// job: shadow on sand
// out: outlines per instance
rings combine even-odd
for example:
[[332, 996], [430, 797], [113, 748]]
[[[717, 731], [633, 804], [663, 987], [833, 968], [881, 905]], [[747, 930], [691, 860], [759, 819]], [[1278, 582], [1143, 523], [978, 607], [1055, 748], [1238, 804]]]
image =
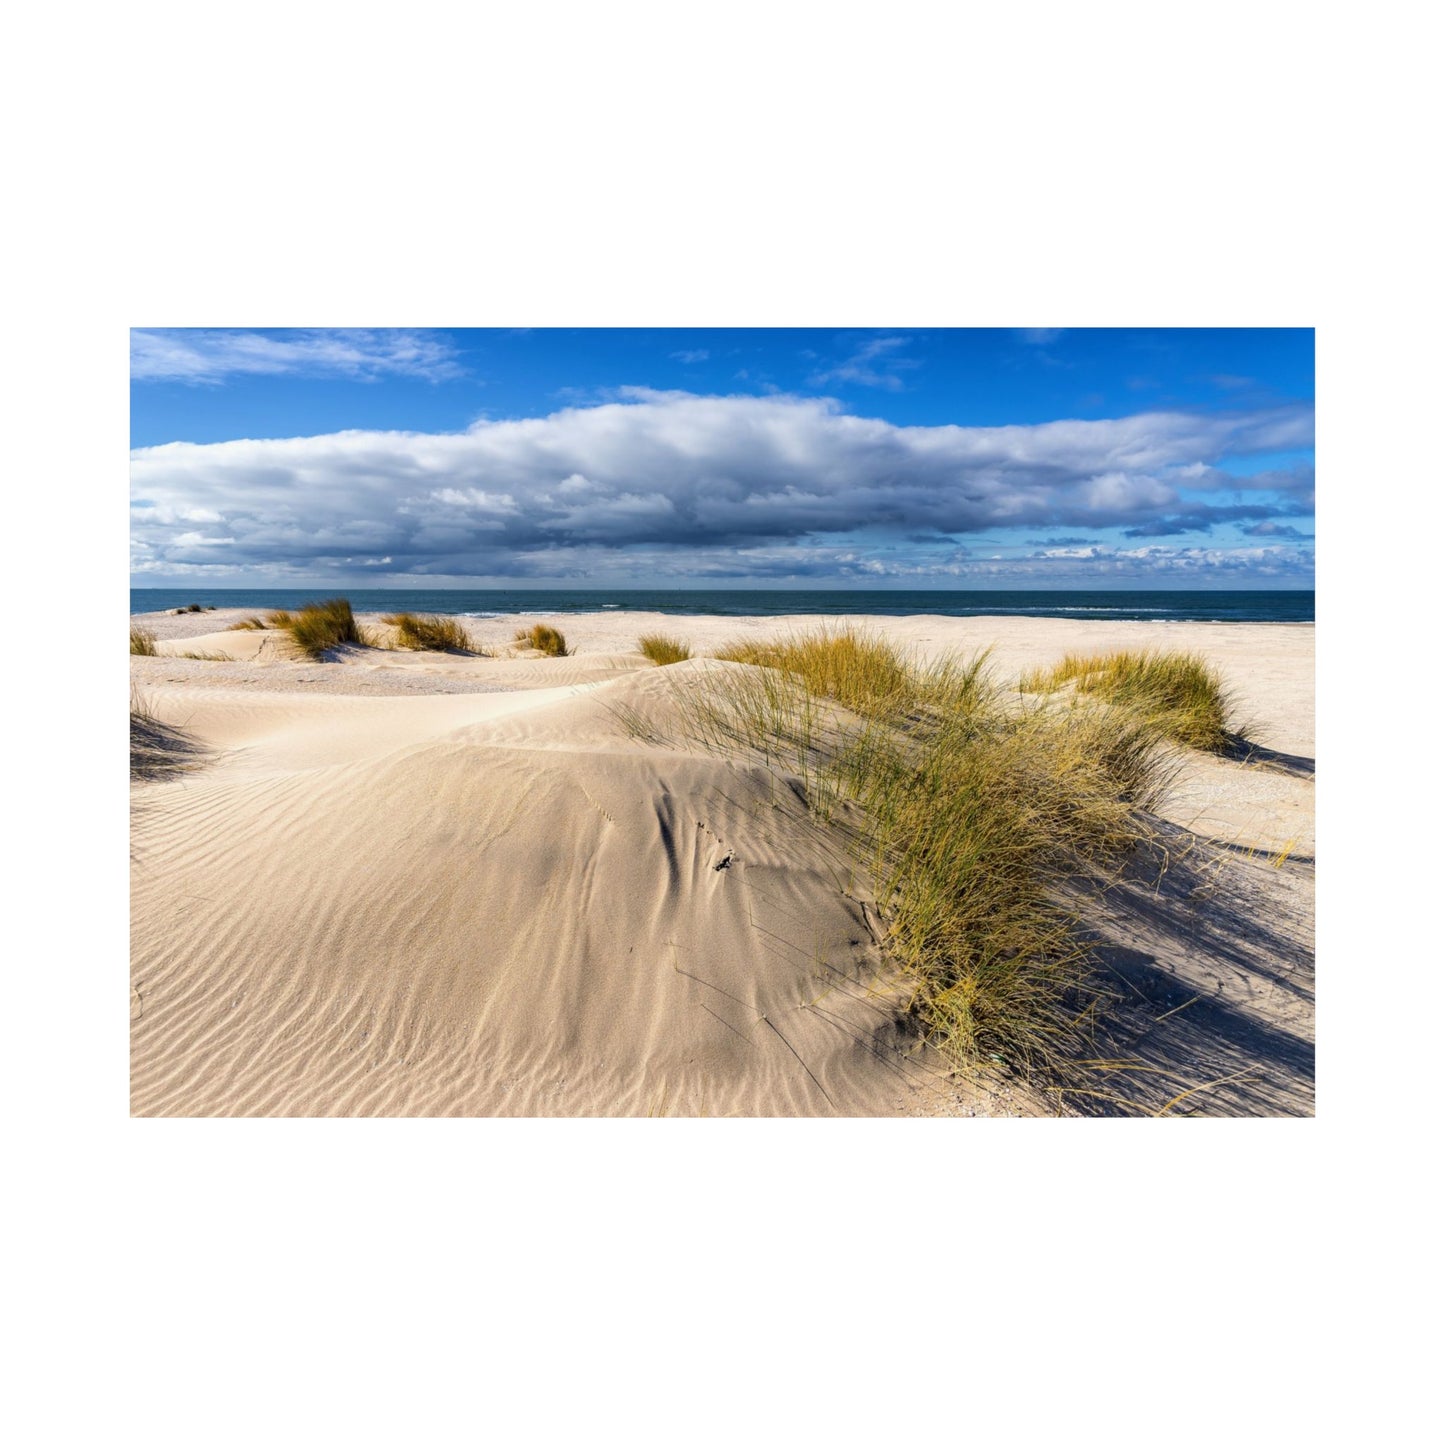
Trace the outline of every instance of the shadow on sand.
[[1160, 825], [1159, 847], [1089, 907], [1105, 999], [1056, 1085], [1046, 1090], [1067, 1114], [1313, 1115], [1314, 1108], [1313, 864], [1296, 859], [1288, 869], [1248, 860], [1168, 825]]
[[132, 708], [130, 725], [130, 774], [132, 781], [165, 781], [200, 765], [210, 753], [193, 735]]
[[1316, 769], [1315, 758], [1283, 752], [1234, 736], [1228, 748], [1219, 755], [1228, 760], [1267, 771], [1280, 773], [1295, 777], [1314, 777]]

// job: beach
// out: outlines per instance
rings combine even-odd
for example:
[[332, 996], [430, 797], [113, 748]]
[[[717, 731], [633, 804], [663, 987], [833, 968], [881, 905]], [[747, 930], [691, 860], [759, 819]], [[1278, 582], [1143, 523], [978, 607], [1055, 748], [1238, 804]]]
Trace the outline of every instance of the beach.
[[[1182, 750], [1156, 819], [1171, 865], [1122, 876], [1091, 916], [1111, 994], [1087, 1041], [1093, 1085], [1062, 1088], [1000, 1065], [962, 1071], [917, 1033], [871, 883], [777, 770], [687, 745], [675, 723], [680, 694], [707, 686], [717, 648], [849, 623], [841, 617], [700, 617], [617, 611], [465, 620], [473, 643], [494, 658], [346, 646], [317, 662], [296, 657], [276, 630], [230, 631], [248, 610], [132, 616], [155, 635], [156, 656], [132, 656], [132, 684], [146, 711], [178, 739], [177, 766], [132, 784], [132, 1112], [138, 1115], [514, 1115], [857, 1116], [1205, 1113], [1313, 1114], [1314, 625], [919, 616], [850, 619], [923, 664], [989, 648], [989, 668], [1003, 683], [1073, 652], [1160, 648], [1194, 651], [1221, 671], [1252, 748], [1227, 757]], [[513, 644], [518, 626], [539, 623], [563, 630], [571, 655], [549, 658]], [[684, 639], [694, 659], [662, 668], [638, 653], [638, 637], [652, 632]]]

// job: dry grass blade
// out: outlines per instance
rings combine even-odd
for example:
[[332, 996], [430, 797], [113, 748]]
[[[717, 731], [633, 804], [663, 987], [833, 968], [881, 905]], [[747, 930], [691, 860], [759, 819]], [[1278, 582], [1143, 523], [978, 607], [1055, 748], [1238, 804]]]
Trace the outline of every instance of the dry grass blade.
[[363, 640], [358, 630], [349, 599], [335, 598], [320, 602], [306, 604], [295, 612], [281, 611], [271, 613], [266, 620], [269, 626], [287, 631], [301, 650], [310, 658], [320, 660], [328, 649], [345, 644], [362, 645]]
[[1052, 668], [1037, 670], [1019, 679], [1024, 692], [1053, 692], [1072, 682], [1076, 691], [1136, 711], [1158, 726], [1164, 734], [1183, 745], [1215, 753], [1227, 751], [1242, 739], [1237, 727], [1231, 730], [1233, 701], [1217, 669], [1196, 653], [1157, 650], [1122, 650], [1094, 656], [1068, 654]]
[[132, 625], [130, 629], [130, 655], [149, 656], [157, 656], [154, 631], [140, 626]]
[[829, 697], [862, 714], [888, 710], [909, 688], [910, 680], [906, 663], [894, 647], [872, 634], [848, 626], [805, 634], [796, 634], [771, 642], [739, 642], [716, 652], [718, 659], [778, 669], [798, 676], [812, 695]]
[[562, 632], [544, 624], [535, 624], [528, 628], [519, 629], [514, 636], [515, 641], [551, 657], [564, 657], [569, 655], [565, 638]]
[[397, 629], [397, 646], [408, 649], [472, 654], [476, 651], [466, 627], [453, 617], [434, 615], [419, 615], [407, 612], [384, 615], [382, 622]]
[[693, 654], [690, 646], [683, 640], [675, 636], [654, 633], [641, 636], [638, 640], [638, 648], [641, 653], [655, 663], [661, 666], [689, 660]]
[[183, 730], [160, 721], [153, 713], [147, 699], [139, 690], [132, 687], [130, 709], [130, 773], [132, 781], [161, 781], [175, 776], [197, 765], [204, 751], [198, 742]]

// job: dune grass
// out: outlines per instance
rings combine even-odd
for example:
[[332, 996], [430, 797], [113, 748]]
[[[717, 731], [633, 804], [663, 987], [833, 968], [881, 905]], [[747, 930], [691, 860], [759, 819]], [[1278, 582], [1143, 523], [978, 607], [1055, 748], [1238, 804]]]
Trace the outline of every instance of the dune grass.
[[519, 629], [514, 636], [514, 641], [551, 657], [564, 657], [570, 655], [563, 632], [543, 624], [534, 624], [529, 628]]
[[638, 638], [638, 649], [643, 655], [660, 666], [667, 665], [688, 660], [693, 656], [691, 648], [684, 640], [674, 636], [656, 633], [650, 633]]
[[1226, 751], [1239, 739], [1240, 731], [1232, 726], [1233, 700], [1216, 669], [1196, 653], [1158, 650], [1121, 650], [1095, 656], [1068, 654], [1052, 668], [1036, 670], [1019, 680], [1025, 692], [1052, 693], [1072, 683], [1076, 692], [1130, 709], [1152, 721], [1167, 737], [1185, 746], [1216, 753]]
[[320, 660], [328, 649], [345, 644], [362, 645], [363, 640], [358, 629], [349, 600], [344, 598], [335, 598], [320, 602], [306, 604], [295, 612], [277, 611], [268, 615], [266, 622], [268, 626], [288, 632], [301, 650], [311, 659]]
[[130, 655], [149, 656], [156, 656], [156, 639], [153, 631], [144, 627], [132, 625], [130, 629]]
[[183, 730], [162, 722], [156, 717], [145, 694], [132, 686], [130, 701], [130, 775], [132, 781], [158, 781], [173, 777], [197, 765], [205, 752], [197, 740]]
[[250, 630], [264, 630], [268, 627], [266, 621], [257, 615], [232, 624], [227, 630], [245, 631]]
[[867, 716], [886, 713], [898, 703], [910, 686], [908, 668], [898, 650], [881, 639], [847, 626], [791, 636], [767, 643], [743, 641], [716, 651], [718, 659], [783, 670], [797, 676], [812, 695], [828, 697]]
[[397, 629], [397, 644], [402, 648], [414, 650], [427, 650], [473, 654], [477, 651], [465, 626], [455, 618], [437, 615], [420, 615], [404, 612], [384, 616], [381, 621]]
[[749, 662], [675, 693], [687, 738], [715, 750], [762, 762], [804, 796], [811, 811], [872, 881], [887, 953], [910, 988], [910, 1008], [930, 1040], [961, 1066], [987, 1058], [1046, 1068], [1062, 1059], [1077, 1028], [1093, 965], [1092, 945], [1080, 918], [1080, 885], [1104, 886], [1114, 869], [1151, 833], [1147, 813], [1167, 784], [1170, 767], [1157, 724], [1140, 714], [1051, 698], [1024, 704], [990, 678], [984, 655], [919, 667], [882, 640], [849, 631], [825, 630], [766, 645], [744, 644], [724, 650], [723, 660]]

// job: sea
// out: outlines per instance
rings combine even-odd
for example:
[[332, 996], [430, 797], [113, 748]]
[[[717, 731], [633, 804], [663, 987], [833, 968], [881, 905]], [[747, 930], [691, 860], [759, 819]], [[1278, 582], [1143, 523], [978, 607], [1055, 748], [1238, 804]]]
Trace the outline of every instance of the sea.
[[925, 614], [961, 617], [1004, 616], [1207, 622], [1314, 623], [1314, 590], [1199, 591], [927, 590], [805, 590], [485, 589], [312, 589], [262, 588], [219, 589], [132, 588], [131, 614], [169, 610], [194, 604], [219, 608], [291, 609], [342, 591], [357, 612], [404, 611], [482, 618], [623, 610], [706, 616], [838, 614], [892, 616]]

